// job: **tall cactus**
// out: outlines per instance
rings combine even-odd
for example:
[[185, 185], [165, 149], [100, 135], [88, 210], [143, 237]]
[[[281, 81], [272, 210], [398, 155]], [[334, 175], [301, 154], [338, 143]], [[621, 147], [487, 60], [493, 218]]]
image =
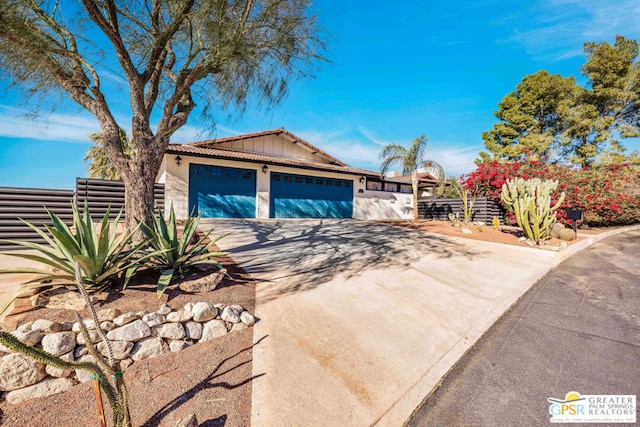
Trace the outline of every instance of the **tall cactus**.
[[501, 199], [504, 207], [515, 214], [518, 225], [523, 229], [529, 239], [538, 244], [547, 239], [556, 220], [556, 211], [561, 205], [566, 195], [563, 191], [554, 206], [551, 203], [551, 196], [558, 188], [558, 181], [550, 180], [543, 181], [538, 178], [528, 179], [518, 178], [513, 180], [508, 180], [502, 185]]

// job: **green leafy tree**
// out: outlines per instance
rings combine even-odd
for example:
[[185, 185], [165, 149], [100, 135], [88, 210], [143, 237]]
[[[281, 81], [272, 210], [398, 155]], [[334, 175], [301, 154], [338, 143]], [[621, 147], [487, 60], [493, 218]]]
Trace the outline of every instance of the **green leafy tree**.
[[[559, 75], [552, 75], [545, 71], [541, 71], [525, 77], [517, 86], [515, 91], [505, 96], [499, 104], [499, 108], [494, 115], [500, 120], [490, 132], [484, 132], [482, 136], [486, 147], [495, 158], [507, 160], [520, 160], [526, 158], [534, 160], [549, 156], [558, 143], [563, 130], [564, 122], [564, 116], [575, 101], [575, 93], [577, 87], [573, 78], [564, 78]], [[480, 153], [481, 159], [486, 162], [492, 158], [486, 153]]]
[[[106, 155], [103, 147], [104, 143], [104, 136], [100, 133], [94, 133], [89, 135], [89, 139], [93, 142], [92, 146], [88, 151], [84, 159], [85, 162], [89, 162], [87, 169], [90, 177], [94, 178], [121, 181], [122, 179], [117, 170], [110, 161]], [[136, 153], [135, 147], [132, 139], [128, 138], [125, 131], [121, 129], [120, 132], [122, 152], [129, 158], [133, 158]]]
[[425, 134], [414, 140], [408, 149], [399, 144], [393, 143], [384, 146], [380, 154], [382, 162], [381, 167], [381, 172], [384, 176], [393, 166], [398, 166], [402, 168], [403, 175], [411, 175], [413, 199], [413, 206], [414, 222], [418, 222], [418, 186], [419, 182], [418, 171], [419, 167], [425, 163], [429, 162], [436, 172], [436, 177], [440, 182], [440, 186], [443, 185], [445, 175], [442, 166], [435, 162], [426, 159], [425, 154], [427, 146], [427, 139]]
[[[151, 1], [89, 0], [74, 2], [23, 0], [0, 0], [0, 69], [9, 82], [27, 94], [38, 95], [40, 102], [52, 101], [50, 94], [62, 95], [62, 99], [69, 98], [95, 116], [102, 132], [104, 152], [123, 180], [126, 192], [125, 205], [128, 227], [133, 228], [138, 218], [151, 225], [153, 210], [153, 185], [171, 136], [187, 122], [198, 103], [205, 118], [211, 120], [213, 107], [235, 107], [241, 111], [249, 100], [264, 106], [279, 102], [287, 92], [287, 84], [294, 78], [309, 75], [316, 61], [323, 59], [324, 45], [316, 17], [310, 13], [310, 0], [155, 0]], [[130, 126], [137, 155], [129, 158], [122, 147], [120, 129], [124, 127], [116, 119], [113, 108], [124, 99], [130, 104]]]

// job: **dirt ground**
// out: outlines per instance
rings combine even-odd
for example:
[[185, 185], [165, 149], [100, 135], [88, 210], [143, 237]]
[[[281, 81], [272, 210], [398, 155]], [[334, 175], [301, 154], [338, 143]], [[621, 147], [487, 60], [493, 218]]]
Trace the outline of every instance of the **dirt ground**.
[[[525, 234], [517, 227], [504, 226], [497, 230], [491, 225], [480, 226], [471, 224], [467, 225], [462, 224], [460, 227], [455, 227], [448, 221], [423, 220], [417, 223], [410, 221], [385, 221], [385, 223], [440, 234], [451, 236], [485, 241], [518, 246], [527, 246], [520, 238]], [[548, 247], [561, 244], [564, 241], [557, 239], [549, 239], [544, 246]], [[569, 245], [573, 244], [583, 239], [581, 236], [575, 240], [565, 242]], [[465, 228], [471, 231], [471, 233], [463, 233]], [[582, 233], [581, 229], [578, 233]]]
[[[183, 351], [137, 362], [125, 370], [124, 379], [127, 385], [133, 426], [172, 426], [183, 417], [195, 412], [200, 426], [221, 426], [230, 427], [250, 425], [252, 379], [253, 327], [205, 343], [193, 345]], [[122, 312], [147, 310], [156, 311], [165, 302], [177, 309], [189, 302], [205, 301], [212, 303], [239, 304], [251, 313], [255, 313], [255, 282], [229, 258], [225, 257], [220, 260], [233, 280], [225, 279], [216, 290], [202, 294], [185, 294], [173, 286], [159, 300], [154, 293], [158, 273], [148, 272], [136, 275], [125, 291], [99, 294], [101, 301], [96, 308], [119, 308]], [[91, 382], [75, 386], [71, 391], [46, 398], [34, 399], [13, 406], [4, 401], [0, 403], [1, 424], [8, 426], [51, 426], [70, 427], [99, 426], [95, 397]], [[16, 325], [39, 318], [61, 321], [74, 320], [74, 314], [68, 310], [36, 309], [17, 315], [8, 316], [2, 323], [6, 330], [13, 330]], [[105, 399], [105, 407], [109, 426], [110, 413]], [[88, 319], [88, 311], [81, 316]]]

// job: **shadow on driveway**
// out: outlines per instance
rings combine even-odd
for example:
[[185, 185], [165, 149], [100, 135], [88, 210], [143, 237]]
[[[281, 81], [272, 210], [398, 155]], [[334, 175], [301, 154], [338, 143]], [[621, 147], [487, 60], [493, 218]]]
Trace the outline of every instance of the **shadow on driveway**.
[[232, 233], [218, 242], [219, 246], [251, 273], [256, 281], [277, 281], [277, 285], [264, 290], [260, 300], [266, 301], [285, 295], [313, 289], [341, 275], [347, 278], [360, 274], [364, 269], [379, 268], [408, 268], [412, 263], [428, 255], [440, 258], [466, 257], [471, 260], [481, 255], [479, 251], [469, 246], [447, 237], [380, 223], [351, 220], [269, 220], [218, 219], [214, 220], [202, 220], [200, 228], [215, 227], [214, 235]]

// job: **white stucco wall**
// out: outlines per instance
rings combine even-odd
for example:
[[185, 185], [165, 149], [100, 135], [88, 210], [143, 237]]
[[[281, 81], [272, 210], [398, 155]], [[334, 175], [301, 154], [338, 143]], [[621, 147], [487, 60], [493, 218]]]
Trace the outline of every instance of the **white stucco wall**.
[[375, 220], [386, 219], [413, 219], [413, 194], [379, 191], [364, 190], [364, 193], [356, 193], [354, 200], [354, 218], [359, 219]]

